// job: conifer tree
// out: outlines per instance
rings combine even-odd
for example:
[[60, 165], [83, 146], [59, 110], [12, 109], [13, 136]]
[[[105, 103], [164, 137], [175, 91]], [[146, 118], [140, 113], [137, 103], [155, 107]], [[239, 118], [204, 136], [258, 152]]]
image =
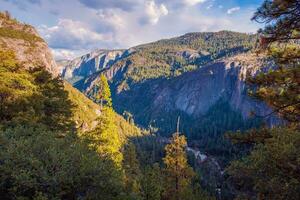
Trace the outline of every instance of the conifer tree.
[[249, 79], [249, 83], [254, 85], [258, 88], [252, 93], [254, 97], [264, 101], [274, 109], [274, 113], [277, 113], [292, 125], [298, 124], [300, 120], [300, 83], [299, 79], [300, 75], [300, 47], [299, 43], [300, 35], [300, 0], [278, 1], [265, 0], [261, 7], [259, 8], [254, 15], [253, 20], [266, 25], [265, 28], [259, 31], [261, 35], [261, 50], [266, 51], [276, 62], [277, 68], [269, 71], [268, 73], [263, 73], [256, 77]]
[[124, 153], [123, 168], [125, 172], [125, 181], [126, 189], [130, 196], [132, 200], [133, 199], [138, 200], [136, 199], [141, 199], [141, 181], [142, 175], [140, 169], [139, 162], [136, 155], [136, 150], [134, 144], [130, 143], [126, 145], [124, 149]]
[[104, 75], [100, 75], [100, 81], [99, 90], [97, 95], [97, 99], [99, 100], [102, 105], [101, 113], [98, 119], [98, 123], [97, 127], [93, 130], [84, 134], [88, 139], [91, 146], [98, 152], [100, 156], [113, 160], [118, 167], [121, 167], [122, 163], [123, 156], [121, 152], [122, 143], [118, 133], [118, 129], [116, 125], [115, 117], [115, 113], [112, 107], [111, 92], [106, 78]]
[[101, 74], [100, 76], [100, 80], [98, 84], [98, 91], [96, 95], [96, 99], [99, 103], [100, 102], [101, 107], [103, 107], [105, 105], [110, 107], [112, 106], [111, 93], [107, 79], [105, 76], [106, 75]]
[[162, 175], [160, 167], [156, 162], [152, 167], [150, 166], [148, 166], [146, 167], [143, 175], [144, 175], [142, 180], [143, 198], [145, 200], [160, 200], [162, 195], [163, 187], [162, 183], [163, 179], [162, 180]]
[[166, 177], [165, 180], [166, 186], [164, 195], [165, 199], [172, 200], [178, 200], [189, 199], [191, 192], [191, 183], [192, 179], [195, 175], [193, 169], [188, 165], [186, 152], [186, 148], [187, 144], [185, 136], [179, 134], [179, 132], [174, 133], [170, 144], [166, 145], [165, 149], [166, 155], [163, 160], [165, 165], [165, 173]]
[[249, 79], [248, 82], [257, 88], [251, 93], [255, 97], [266, 102], [274, 111], [266, 116], [274, 113], [278, 114], [285, 120], [287, 127], [281, 128], [254, 130], [248, 134], [238, 135], [234, 137], [235, 141], [250, 142], [254, 142], [255, 146], [250, 154], [244, 158], [240, 160], [232, 162], [228, 169], [231, 181], [238, 190], [238, 199], [300, 199], [299, 155], [299, 134], [300, 108], [300, 75], [300, 48], [299, 44], [300, 34], [300, 0], [283, 1], [277, 0], [265, 0], [261, 7], [256, 12], [253, 19], [266, 25], [264, 29], [260, 30], [261, 36], [261, 50], [265, 51], [275, 59], [277, 67], [266, 73], [261, 74], [256, 77]]

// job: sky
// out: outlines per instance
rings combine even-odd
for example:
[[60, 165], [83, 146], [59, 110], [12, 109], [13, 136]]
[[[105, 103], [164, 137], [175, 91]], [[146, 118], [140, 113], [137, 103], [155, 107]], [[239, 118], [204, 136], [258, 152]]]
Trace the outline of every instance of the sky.
[[137, 45], [154, 41], [182, 35], [189, 32], [201, 32], [227, 30], [250, 33], [255, 33], [260, 25], [250, 20], [254, 12], [261, 4], [264, 0], [0, 0], [0, 10], [7, 10], [16, 18], [20, 21], [33, 25], [47, 42], [53, 53], [56, 59], [71, 59], [89, 52], [96, 49], [120, 49], [132, 47]]

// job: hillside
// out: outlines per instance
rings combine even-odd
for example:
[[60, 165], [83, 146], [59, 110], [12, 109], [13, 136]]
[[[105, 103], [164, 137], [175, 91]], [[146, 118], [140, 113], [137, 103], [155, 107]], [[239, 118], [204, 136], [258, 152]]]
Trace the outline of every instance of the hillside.
[[[182, 120], [182, 130], [192, 139], [201, 139], [204, 135], [221, 134], [228, 130], [246, 129], [260, 124], [260, 119], [250, 119], [250, 112], [254, 110], [261, 116], [270, 110], [266, 106], [247, 97], [247, 88], [244, 81], [248, 75], [256, 75], [264, 66], [267, 68], [273, 66], [272, 62], [251, 52], [256, 45], [257, 35], [246, 34], [227, 31], [219, 32], [189, 33], [179, 37], [159, 41], [134, 47], [120, 52], [119, 56], [106, 56], [115, 52], [99, 50], [75, 59], [67, 64], [63, 74], [64, 78], [89, 97], [93, 99], [95, 89], [94, 85], [98, 82], [100, 73], [104, 73], [110, 81], [114, 105], [117, 112], [121, 114], [128, 112], [132, 114], [135, 121], [143, 127], [153, 126], [158, 128], [160, 133], [168, 136], [174, 129], [177, 116], [180, 115]], [[276, 118], [269, 118], [267, 124], [272, 125], [276, 123]], [[219, 124], [205, 121], [205, 118], [213, 121], [217, 119], [223, 123]], [[215, 108], [220, 112], [216, 115]], [[111, 63], [105, 66], [101, 63]], [[221, 115], [219, 119], [217, 115]]]
[[[96, 104], [79, 91], [70, 85], [70, 84], [66, 82], [64, 83], [65, 89], [67, 92], [68, 90], [69, 98], [71, 101], [75, 106], [72, 110], [73, 116], [73, 120], [75, 121], [76, 125], [77, 128], [82, 131], [87, 131], [93, 129], [97, 124], [97, 117], [101, 114], [101, 110], [99, 105]], [[142, 136], [141, 130], [137, 127], [135, 125], [131, 124], [125, 120], [122, 116], [116, 114], [116, 124], [118, 128], [119, 132], [119, 134], [123, 140], [131, 137], [135, 137]]]
[[[26, 69], [32, 69], [41, 67], [50, 72], [53, 76], [57, 76], [61, 70], [56, 64], [46, 42], [40, 37], [35, 28], [27, 24], [24, 24], [11, 17], [9, 13], [5, 13], [0, 12], [0, 50], [3, 52], [10, 52], [14, 56], [9, 57], [18, 65], [20, 65]], [[99, 106], [93, 102], [67, 82], [64, 83], [64, 88], [68, 93], [69, 99], [74, 106], [72, 109], [72, 120], [74, 120], [76, 127], [83, 131], [90, 130], [96, 126], [96, 120], [101, 112]], [[121, 137], [135, 136], [140, 134], [140, 130], [136, 127], [128, 123], [122, 117], [118, 116], [116, 122], [118, 126]], [[127, 131], [124, 127], [128, 127]]]

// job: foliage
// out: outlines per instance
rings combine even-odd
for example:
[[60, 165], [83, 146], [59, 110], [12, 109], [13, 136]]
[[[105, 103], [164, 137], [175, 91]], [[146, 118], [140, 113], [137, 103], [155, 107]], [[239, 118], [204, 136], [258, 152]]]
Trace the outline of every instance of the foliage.
[[186, 141], [185, 136], [180, 136], [179, 133], [174, 133], [170, 144], [166, 145], [165, 149], [166, 151], [166, 155], [163, 160], [165, 165], [166, 183], [166, 188], [164, 194], [164, 198], [172, 200], [187, 199], [189, 198], [188, 195], [191, 195], [191, 180], [195, 175], [192, 168], [188, 166], [186, 153], [185, 149], [187, 145]]
[[68, 93], [64, 91], [63, 81], [58, 78], [52, 78], [52, 76], [42, 68], [37, 68], [30, 70], [23, 69], [15, 60], [14, 54], [12, 52], [0, 51], [0, 57], [2, 58], [0, 66], [0, 104], [1, 124], [4, 125], [29, 124], [42, 124], [48, 127], [52, 130], [70, 131], [73, 126], [70, 116], [72, 115], [70, 108], [73, 106], [68, 99]]
[[4, 199], [31, 199], [36, 196], [41, 196], [45, 199], [76, 199], [80, 198], [95, 199], [117, 199], [122, 192], [122, 182], [120, 173], [111, 161], [107, 161], [101, 160], [95, 152], [88, 150], [85, 144], [79, 142], [70, 137], [61, 138], [58, 133], [42, 128], [20, 127], [16, 127], [0, 131], [1, 144], [0, 147], [0, 158], [1, 162], [0, 167], [0, 196]]
[[257, 77], [249, 80], [249, 83], [254, 85], [258, 88], [253, 91], [253, 96], [264, 101], [273, 108], [275, 112], [293, 125], [297, 124], [299, 122], [300, 110], [300, 84], [299, 80], [300, 74], [300, 67], [299, 63], [300, 59], [300, 48], [299, 44], [300, 34], [299, 35], [300, 25], [298, 22], [300, 18], [299, 10], [300, 0], [282, 1], [274, 1], [266, 0], [254, 15], [253, 19], [266, 25], [264, 29], [260, 31], [262, 36], [261, 43], [261, 47], [269, 53], [269, 55], [273, 57], [278, 65], [278, 69], [272, 70]]
[[122, 144], [121, 141], [116, 124], [115, 119], [115, 114], [111, 107], [107, 107], [106, 106], [101, 110], [101, 114], [98, 118], [98, 124], [95, 129], [88, 132], [82, 133], [82, 138], [87, 140], [90, 145], [91, 149], [92, 148], [99, 153], [99, 155], [110, 160], [110, 159], [114, 161], [118, 166], [121, 166], [121, 164], [123, 157], [121, 151]]
[[64, 82], [64, 88], [68, 93], [68, 97], [74, 106], [71, 110], [73, 114], [72, 118], [74, 122], [76, 122], [77, 127], [79, 127], [83, 129], [86, 128], [83, 126], [87, 125], [86, 129], [90, 130], [89, 129], [93, 128], [94, 123], [96, 120], [100, 111], [100, 106], [95, 103], [89, 99], [83, 94], [79, 91], [71, 86], [68, 82]]
[[104, 105], [111, 107], [112, 105], [111, 94], [107, 79], [102, 73], [100, 76], [100, 82], [98, 84], [98, 90], [96, 96], [96, 101], [100, 102], [101, 108]]
[[228, 172], [231, 176], [232, 181], [239, 190], [238, 195], [246, 197], [250, 193], [254, 191], [258, 199], [300, 199], [300, 181], [299, 170], [300, 162], [299, 158], [300, 150], [300, 132], [284, 128], [277, 128], [272, 130], [269, 130], [270, 138], [265, 140], [264, 143], [258, 143], [250, 155], [238, 161], [234, 161], [228, 169]]
[[142, 185], [143, 193], [143, 199], [146, 200], [160, 200], [162, 195], [163, 189], [163, 184], [162, 186], [163, 178], [162, 171], [157, 163], [152, 166], [152, 167], [148, 165], [145, 169], [143, 173]]
[[300, 3], [298, 0], [284, 1], [275, 1], [265, 0], [262, 6], [258, 9], [253, 18], [255, 20], [266, 24], [266, 27], [260, 31], [262, 35], [261, 44], [261, 49], [266, 50], [275, 60], [278, 67], [247, 81], [255, 87], [251, 94], [255, 97], [266, 102], [274, 111], [263, 117], [267, 117], [274, 113], [276, 113], [284, 119], [287, 127], [281, 128], [254, 130], [247, 135], [231, 135], [235, 141], [255, 144], [254, 149], [249, 155], [240, 160], [231, 163], [228, 169], [231, 180], [237, 190], [238, 198], [277, 199], [300, 199], [299, 155], [300, 139], [299, 129], [300, 109], [299, 63], [300, 59], [299, 42], [299, 7]]
[[[92, 145], [77, 138], [72, 118], [72, 111], [77, 110], [71, 102], [75, 96], [69, 96], [65, 90], [63, 81], [58, 78], [54, 78], [42, 68], [36, 68], [32, 70], [26, 69], [15, 60], [14, 52], [0, 51], [0, 92], [1, 96], [0, 101], [1, 114], [0, 127], [0, 196], [4, 199], [100, 199], [122, 199], [126, 198], [122, 172], [115, 162], [107, 157], [103, 151], [101, 156], [87, 146]], [[102, 125], [107, 122], [107, 127], [113, 127], [114, 133], [119, 134], [114, 121], [114, 114], [113, 110], [108, 110], [106, 115], [102, 117]]]
[[124, 148], [124, 154], [123, 165], [122, 165], [125, 172], [125, 180], [126, 190], [129, 194], [129, 198], [133, 200], [136, 199], [142, 199], [141, 195], [142, 191], [141, 186], [142, 172], [141, 174], [139, 162], [137, 158], [136, 153], [135, 147], [133, 143], [128, 143]]

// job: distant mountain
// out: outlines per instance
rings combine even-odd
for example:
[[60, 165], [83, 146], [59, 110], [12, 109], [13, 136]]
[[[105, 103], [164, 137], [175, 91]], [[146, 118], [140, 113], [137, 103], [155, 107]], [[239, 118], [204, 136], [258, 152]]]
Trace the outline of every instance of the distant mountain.
[[[138, 46], [122, 51], [105, 51], [101, 50], [85, 55], [70, 62], [66, 65], [63, 75], [65, 79], [69, 81], [76, 87], [91, 98], [97, 89], [96, 84], [99, 78], [100, 73], [104, 73], [110, 80], [113, 94], [113, 102], [116, 110], [121, 114], [125, 112], [131, 113], [138, 124], [146, 127], [150, 125], [159, 128], [161, 133], [165, 135], [171, 134], [175, 127], [176, 118], [180, 115], [182, 120], [182, 129], [193, 138], [198, 139], [204, 134], [223, 133], [227, 130], [245, 129], [258, 125], [261, 119], [250, 119], [250, 112], [254, 110], [260, 115], [266, 114], [270, 110], [263, 104], [254, 100], [247, 96], [245, 80], [247, 75], [255, 75], [265, 67], [273, 66], [271, 61], [250, 52], [257, 44], [257, 35], [223, 31], [218, 32], [199, 33], [189, 33], [182, 36]], [[276, 119], [268, 119], [268, 125], [276, 123]]]

